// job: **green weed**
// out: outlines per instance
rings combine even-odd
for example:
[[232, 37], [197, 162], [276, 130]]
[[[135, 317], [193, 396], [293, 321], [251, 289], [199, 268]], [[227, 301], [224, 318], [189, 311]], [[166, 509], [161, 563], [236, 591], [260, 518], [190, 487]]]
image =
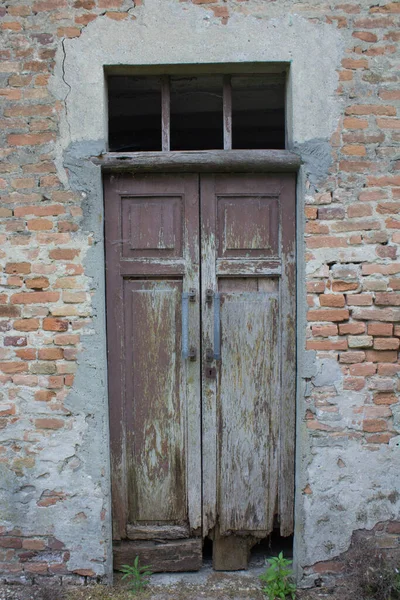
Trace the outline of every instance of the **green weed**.
[[283, 557], [282, 551], [278, 556], [268, 559], [268, 566], [265, 572], [260, 577], [261, 582], [264, 584], [262, 588], [263, 593], [267, 596], [268, 600], [284, 600], [287, 598], [295, 599], [296, 586], [293, 581], [293, 575], [290, 566], [293, 562]]
[[139, 556], [136, 556], [133, 565], [122, 565], [120, 570], [123, 574], [122, 578], [123, 580], [127, 579], [131, 587], [131, 591], [135, 594], [145, 589], [149, 583], [149, 577], [153, 574], [149, 566], [143, 566], [143, 567], [139, 565]]

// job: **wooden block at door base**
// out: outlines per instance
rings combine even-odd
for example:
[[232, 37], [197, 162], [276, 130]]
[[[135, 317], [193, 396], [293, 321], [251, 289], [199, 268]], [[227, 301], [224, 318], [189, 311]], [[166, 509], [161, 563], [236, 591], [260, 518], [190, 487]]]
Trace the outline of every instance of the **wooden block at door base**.
[[169, 572], [196, 571], [200, 569], [202, 565], [202, 542], [201, 538], [193, 538], [184, 540], [172, 540], [165, 542], [133, 541], [128, 541], [114, 542], [113, 549], [114, 570], [118, 570], [124, 564], [133, 564], [136, 556], [139, 556], [139, 563], [142, 565], [149, 565], [151, 572]]
[[228, 571], [243, 570], [248, 568], [248, 564], [251, 546], [252, 547], [256, 541], [252, 538], [232, 535], [230, 536], [214, 538], [213, 547], [213, 568], [217, 571]]

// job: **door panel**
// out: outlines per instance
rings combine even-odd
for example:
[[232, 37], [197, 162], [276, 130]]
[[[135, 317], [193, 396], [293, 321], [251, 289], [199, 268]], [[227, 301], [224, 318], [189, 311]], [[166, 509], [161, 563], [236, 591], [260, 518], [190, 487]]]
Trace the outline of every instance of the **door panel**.
[[246, 568], [249, 549], [259, 539], [267, 536], [278, 523], [283, 536], [293, 533], [295, 369], [295, 175], [288, 174], [123, 175], [106, 177], [105, 184], [107, 291], [107, 313], [114, 554], [115, 566], [132, 561], [138, 553], [155, 570], [193, 570], [201, 567], [201, 538], [209, 535], [213, 540], [214, 569]]
[[221, 293], [221, 360], [219, 382], [216, 399], [219, 428], [218, 502], [219, 530], [221, 536], [233, 531], [246, 531], [253, 532], [260, 537], [265, 537], [273, 528], [274, 512], [277, 493], [277, 482], [279, 450], [279, 371], [279, 345], [278, 334], [279, 306], [277, 293], [234, 291]]
[[128, 523], [185, 521], [187, 517], [186, 488], [186, 470], [184, 430], [185, 398], [180, 392], [184, 385], [181, 355], [181, 297], [182, 281], [126, 280], [124, 285], [125, 335], [125, 366], [130, 376], [126, 378], [126, 395], [134, 401], [127, 403], [126, 419], [128, 427], [127, 462], [128, 494]]
[[[246, 564], [249, 549], [257, 539], [269, 534], [277, 521], [283, 536], [293, 532], [294, 426], [295, 401], [294, 374], [295, 347], [294, 260], [295, 206], [295, 177], [291, 175], [221, 175], [201, 176], [202, 291], [203, 361], [207, 366], [203, 370], [203, 534], [214, 538], [214, 569], [241, 568]], [[221, 358], [216, 360], [213, 350], [216, 323], [215, 310], [220, 305]], [[220, 294], [210, 302], [210, 291]]]
[[[201, 437], [199, 361], [184, 360], [181, 353], [182, 333], [181, 294], [199, 286], [199, 200], [197, 175], [127, 175], [108, 176], [105, 182], [107, 293], [107, 317], [113, 521], [113, 539], [121, 542], [115, 546], [115, 560], [118, 565], [132, 555], [133, 560], [144, 543], [147, 553], [153, 552], [152, 570], [167, 568], [199, 568], [201, 553]], [[188, 303], [188, 338], [199, 354], [199, 301]], [[157, 545], [163, 540], [168, 544], [182, 538], [191, 538], [196, 544], [175, 542], [175, 558]], [[183, 560], [180, 553], [187, 547], [192, 547], [191, 560]]]

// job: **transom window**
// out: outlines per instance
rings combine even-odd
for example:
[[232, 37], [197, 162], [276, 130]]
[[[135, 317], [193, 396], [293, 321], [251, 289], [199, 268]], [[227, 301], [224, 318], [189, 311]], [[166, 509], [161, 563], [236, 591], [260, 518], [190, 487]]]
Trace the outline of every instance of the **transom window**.
[[164, 75], [157, 76], [139, 75], [112, 75], [108, 76], [109, 150], [116, 152], [205, 150], [228, 149], [285, 149], [285, 72], [256, 74]]

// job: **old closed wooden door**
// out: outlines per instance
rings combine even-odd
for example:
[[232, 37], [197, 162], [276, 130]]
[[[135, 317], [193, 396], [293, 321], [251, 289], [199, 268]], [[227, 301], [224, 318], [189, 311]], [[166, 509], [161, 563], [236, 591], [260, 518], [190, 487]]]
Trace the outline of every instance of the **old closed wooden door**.
[[111, 175], [105, 180], [108, 348], [114, 554], [114, 566], [131, 562], [138, 553], [155, 570], [193, 570], [201, 567], [202, 538], [212, 538], [214, 569], [245, 569], [250, 548], [278, 525], [283, 536], [293, 533], [295, 374], [295, 176], [291, 174], [140, 174]]

